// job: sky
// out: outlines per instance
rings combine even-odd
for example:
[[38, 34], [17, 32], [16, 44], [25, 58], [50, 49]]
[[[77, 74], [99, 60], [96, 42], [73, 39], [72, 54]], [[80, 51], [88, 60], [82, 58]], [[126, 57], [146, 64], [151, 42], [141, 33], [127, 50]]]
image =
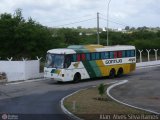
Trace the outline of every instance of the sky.
[[[100, 27], [104, 28], [105, 27], [107, 26], [107, 7], [109, 0], [1, 0], [0, 3], [0, 14], [5, 12], [9, 13], [14, 14], [14, 11], [18, 8], [22, 9], [22, 12], [25, 19], [27, 19], [30, 17], [41, 24], [50, 27], [74, 27], [81, 26], [86, 28], [89, 27], [96, 27], [97, 25], [96, 16], [97, 18], [97, 12], [101, 13], [100, 14]], [[160, 0], [111, 0], [109, 10], [109, 27], [112, 28], [124, 28], [125, 26], [136, 27], [141, 27], [145, 26], [150, 27], [159, 27], [160, 25]]]

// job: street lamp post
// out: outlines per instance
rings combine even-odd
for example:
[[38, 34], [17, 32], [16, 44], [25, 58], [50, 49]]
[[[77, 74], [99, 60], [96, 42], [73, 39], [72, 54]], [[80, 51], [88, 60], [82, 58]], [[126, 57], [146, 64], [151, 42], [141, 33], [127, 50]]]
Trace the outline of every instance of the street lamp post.
[[109, 44], [108, 38], [109, 32], [109, 7], [111, 0], [108, 1], [107, 12], [107, 47]]

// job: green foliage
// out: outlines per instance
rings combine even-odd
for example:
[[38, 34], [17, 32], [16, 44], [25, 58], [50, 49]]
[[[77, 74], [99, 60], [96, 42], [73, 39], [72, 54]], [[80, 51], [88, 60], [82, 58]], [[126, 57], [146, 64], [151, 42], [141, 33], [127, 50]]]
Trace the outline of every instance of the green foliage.
[[105, 93], [105, 85], [102, 83], [101, 83], [98, 88], [99, 93], [101, 96], [102, 97]]
[[[24, 57], [31, 58], [35, 58], [35, 56], [39, 56], [44, 57], [46, 53], [47, 50], [56, 48], [67, 47], [68, 45], [79, 44], [97, 44], [97, 37], [96, 28], [86, 28], [78, 27], [78, 29], [70, 28], [50, 28], [43, 26], [35, 21], [31, 18], [30, 18], [26, 20], [22, 15], [22, 11], [21, 9], [17, 9], [13, 15], [8, 13], [6, 13], [0, 14], [0, 57], [4, 58], [9, 57], [19, 58]], [[119, 32], [109, 31], [109, 45], [127, 45], [127, 44], [131, 45], [135, 45], [137, 49], [160, 49], [160, 32], [159, 28], [155, 28], [153, 31], [151, 28], [143, 27], [135, 28], [131, 28], [127, 25], [126, 30], [129, 32], [122, 33], [124, 32]], [[102, 32], [102, 29], [100, 29], [101, 33], [100, 34], [100, 44], [105, 45], [106, 45], [107, 32]]]
[[67, 28], [62, 28], [64, 29], [60, 29], [59, 32], [60, 34], [58, 35], [62, 37], [63, 40], [64, 38], [64, 42], [68, 45], [77, 44], [77, 46], [80, 42], [80, 38], [79, 33], [75, 30]]
[[19, 58], [22, 57], [27, 57], [32, 58], [36, 56], [44, 56], [47, 50], [52, 48], [52, 45], [53, 47], [55, 43], [51, 41], [55, 41], [56, 40], [52, 37], [52, 33], [45, 27], [37, 23], [33, 20], [30, 17], [28, 20], [24, 20], [20, 9], [18, 9], [13, 15], [5, 13], [0, 15], [0, 41], [1, 45], [0, 50], [0, 56], [4, 58], [4, 57], [8, 57], [11, 56]]
[[[137, 49], [152, 49], [157, 48], [155, 49], [160, 49], [160, 31], [156, 32], [144, 30], [138, 30], [140, 31], [136, 31], [129, 33], [116, 32], [110, 31], [109, 34], [109, 44], [112, 45], [118, 45], [116, 44], [123, 45], [135, 45]], [[105, 41], [106, 41], [106, 32], [102, 32], [100, 35], [101, 40], [99, 41], [104, 41], [105, 38]], [[106, 45], [106, 42], [105, 42], [104, 43], [100, 42], [104, 45]]]

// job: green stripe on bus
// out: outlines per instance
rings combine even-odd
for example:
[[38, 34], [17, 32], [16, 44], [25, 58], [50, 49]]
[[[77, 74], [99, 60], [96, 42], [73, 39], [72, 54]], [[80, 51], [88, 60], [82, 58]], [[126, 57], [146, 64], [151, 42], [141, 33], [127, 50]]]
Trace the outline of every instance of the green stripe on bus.
[[[82, 61], [82, 62], [90, 77], [91, 78], [95, 77], [99, 77], [103, 75], [102, 74], [96, 62], [97, 61]], [[85, 48], [84, 49], [78, 50], [79, 49], [75, 50], [77, 54], [78, 53], [86, 53], [90, 51]]]
[[[86, 70], [90, 78], [96, 77], [96, 75], [92, 67], [89, 62], [90, 61], [82, 61], [82, 63]], [[85, 48], [85, 50], [80, 49], [82, 50], [75, 49], [76, 54], [77, 53], [81, 53], [88, 52]]]
[[102, 76], [101, 72], [98, 66], [97, 65], [96, 61], [91, 61], [89, 62], [95, 72], [96, 76], [97, 77], [98, 77]]
[[[96, 77], [98, 77], [102, 76], [101, 70], [100, 69], [97, 64], [95, 60], [91, 61], [88, 61], [88, 65], [89, 63], [91, 67], [92, 68], [96, 75]], [[85, 49], [87, 50], [86, 47]], [[88, 51], [90, 52], [89, 49]]]
[[[96, 76], [95, 72], [93, 68], [90, 64], [89, 61], [82, 61], [82, 63], [86, 70], [90, 78], [96, 77]], [[84, 50], [80, 49], [82, 50], [75, 49], [76, 53], [81, 53], [88, 52], [88, 50], [86, 49], [82, 49]]]
[[91, 65], [88, 61], [82, 61], [83, 64], [85, 68], [88, 73], [88, 75], [91, 77], [89, 78], [97, 77], [95, 71]]

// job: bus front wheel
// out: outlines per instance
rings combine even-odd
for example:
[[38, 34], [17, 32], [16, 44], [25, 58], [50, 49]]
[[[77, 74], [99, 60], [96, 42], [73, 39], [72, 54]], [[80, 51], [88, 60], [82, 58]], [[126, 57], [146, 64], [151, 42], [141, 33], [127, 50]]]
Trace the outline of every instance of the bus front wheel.
[[74, 76], [73, 81], [75, 83], [79, 82], [81, 80], [81, 76], [80, 73], [76, 73]]
[[115, 72], [116, 74], [115, 69], [111, 69], [109, 76], [110, 79], [111, 77], [111, 79], [115, 77]]

